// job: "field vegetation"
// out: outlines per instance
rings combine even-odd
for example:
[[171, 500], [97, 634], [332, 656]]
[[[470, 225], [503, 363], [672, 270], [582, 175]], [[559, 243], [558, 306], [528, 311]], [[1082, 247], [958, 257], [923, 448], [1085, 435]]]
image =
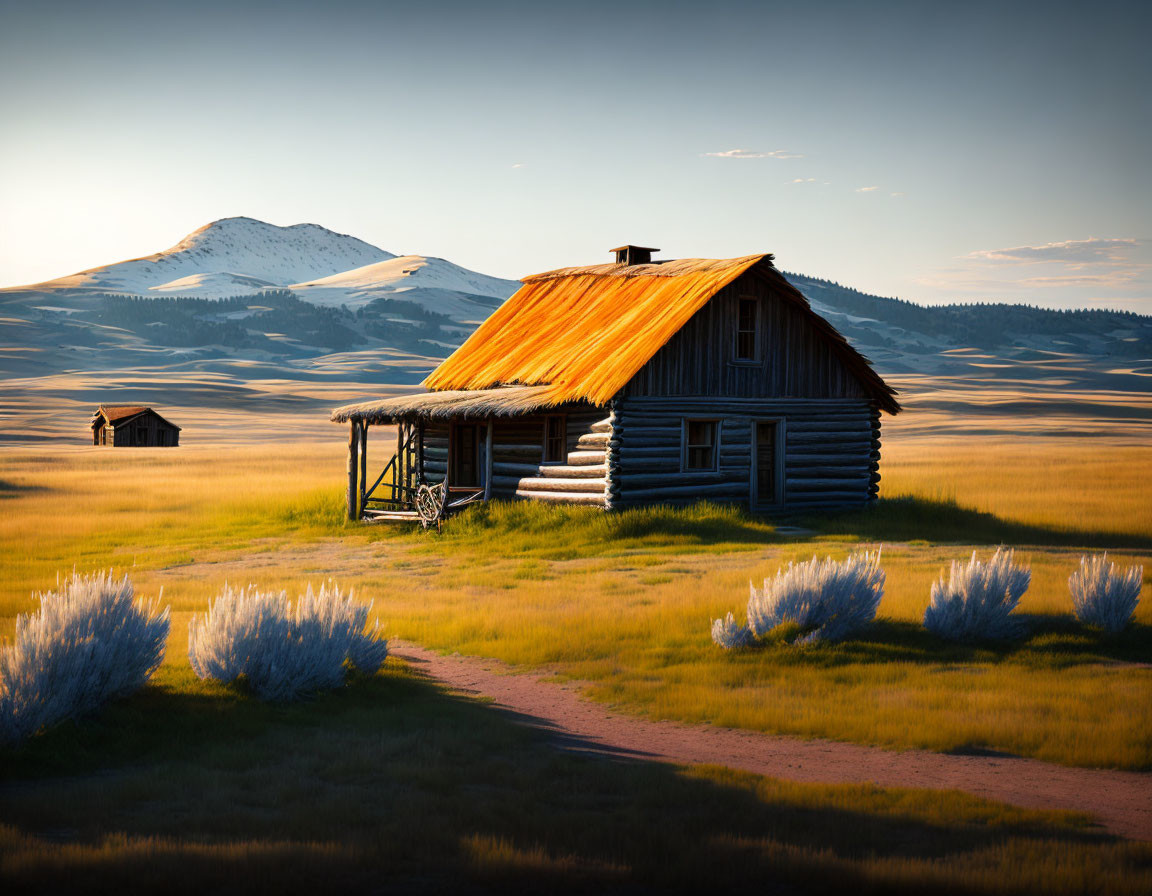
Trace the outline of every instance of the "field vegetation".
[[[1142, 600], [1133, 624], [1114, 637], [1074, 621], [1067, 581], [1085, 548], [1107, 549], [1116, 563], [1152, 569], [1152, 522], [1145, 479], [1152, 448], [1115, 447], [1081, 480], [1083, 446], [1049, 441], [1028, 448], [937, 442], [929, 458], [915, 442], [886, 448], [884, 500], [870, 511], [786, 521], [793, 529], [714, 505], [608, 514], [525, 504], [480, 506], [436, 533], [344, 523], [341, 444], [142, 451], [44, 450], [0, 454], [0, 634], [12, 636], [16, 614], [34, 609], [33, 591], [52, 586], [58, 571], [107, 568], [130, 572], [139, 593], [163, 591], [173, 619], [165, 663], [144, 690], [81, 724], [65, 723], [4, 757], [0, 873], [14, 888], [84, 880], [94, 889], [155, 883], [175, 892], [266, 885], [289, 890], [384, 881], [419, 892], [464, 879], [479, 887], [535, 886], [596, 890], [612, 885], [759, 884], [969, 892], [1147, 890], [1152, 852], [1099, 834], [1075, 815], [1027, 812], [947, 792], [788, 784], [720, 769], [681, 770], [637, 761], [611, 762], [561, 750], [474, 700], [448, 695], [396, 660], [337, 692], [291, 706], [263, 705], [242, 688], [198, 679], [187, 662], [188, 624], [228, 582], [292, 591], [331, 576], [373, 604], [382, 634], [582, 680], [590, 697], [650, 716], [905, 747], [1011, 752], [1071, 764], [1152, 769], [1152, 613]], [[877, 621], [843, 642], [802, 646], [770, 641], [753, 651], [722, 651], [711, 643], [709, 621], [745, 603], [749, 585], [814, 554], [839, 558], [882, 544], [886, 583]], [[945, 643], [921, 627], [932, 583], [950, 561], [1003, 542], [1032, 568], [1032, 586], [1020, 602], [1025, 634], [1013, 643]]]
[[[15, 615], [31, 608], [31, 590], [53, 581], [58, 570], [110, 566], [130, 570], [140, 590], [163, 590], [175, 614], [167, 663], [185, 666], [187, 623], [227, 581], [301, 590], [309, 580], [334, 576], [373, 604], [385, 635], [586, 681], [589, 696], [650, 716], [908, 748], [1007, 752], [1075, 765], [1152, 769], [1152, 601], [1141, 602], [1132, 626], [1114, 637], [1074, 621], [1067, 580], [1085, 547], [1109, 548], [1116, 563], [1152, 569], [1152, 522], [1143, 470], [1152, 464], [1152, 448], [1117, 445], [1106, 450], [1090, 484], [1079, 478], [1083, 445], [1052, 440], [1008, 450], [970, 439], [934, 444], [929, 465], [921, 445], [896, 443], [886, 452], [884, 499], [873, 510], [795, 520], [809, 531], [782, 535], [770, 521], [711, 505], [607, 515], [586, 509], [495, 503], [452, 521], [442, 534], [343, 523], [340, 444], [145, 452], [60, 451], [4, 454], [5, 512], [0, 531], [8, 558], [0, 588], [5, 636], [11, 634]], [[749, 654], [720, 651], [711, 642], [709, 623], [744, 604], [749, 581], [759, 582], [789, 562], [826, 554], [838, 559], [882, 543], [886, 585], [877, 621], [858, 636], [834, 645], [770, 645]], [[1017, 609], [1025, 628], [1018, 642], [948, 644], [921, 627], [932, 583], [952, 560], [1001, 542], [1017, 548], [1017, 560], [1031, 564], [1032, 585]], [[1033, 498], [1044, 483], [1049, 506], [1079, 508], [1065, 523]], [[964, 491], [982, 473], [992, 483]]]

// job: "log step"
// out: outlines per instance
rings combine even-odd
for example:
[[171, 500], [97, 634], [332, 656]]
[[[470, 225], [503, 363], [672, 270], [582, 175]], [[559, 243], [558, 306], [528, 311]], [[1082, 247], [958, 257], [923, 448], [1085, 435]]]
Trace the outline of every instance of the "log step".
[[607, 466], [603, 464], [593, 465], [569, 466], [565, 465], [549, 466], [541, 466], [531, 471], [535, 476], [550, 478], [605, 478], [607, 474]]
[[591, 432], [596, 433], [611, 433], [612, 427], [609, 417], [604, 419], [592, 424], [590, 428]]
[[567, 459], [568, 465], [573, 466], [600, 465], [606, 464], [606, 452], [602, 450], [598, 451], [578, 451], [568, 452]]
[[515, 493], [515, 498], [526, 499], [556, 503], [560, 503], [605, 506], [605, 499], [603, 493], [555, 492], [522, 490], [518, 489]]
[[[566, 479], [526, 478], [517, 481], [517, 491], [532, 492], [542, 491], [553, 492], [564, 492], [597, 493], [603, 495], [607, 484], [605, 479], [588, 479], [584, 480]], [[499, 478], [494, 477], [493, 484], [509, 484], [500, 482]]]
[[580, 436], [577, 443], [577, 450], [604, 450], [608, 443], [609, 437], [609, 433], [587, 433]]

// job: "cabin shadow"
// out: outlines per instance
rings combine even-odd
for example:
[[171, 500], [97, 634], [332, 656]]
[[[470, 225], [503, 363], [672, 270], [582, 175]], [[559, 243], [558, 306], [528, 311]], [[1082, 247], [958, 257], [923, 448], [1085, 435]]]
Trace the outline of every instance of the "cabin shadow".
[[794, 518], [797, 523], [815, 529], [823, 535], [850, 535], [874, 541], [928, 541], [948, 543], [1025, 545], [1030, 544], [1108, 549], [1120, 548], [1139, 549], [1152, 548], [1152, 537], [1126, 533], [1106, 533], [1032, 525], [1011, 521], [987, 512], [966, 508], [951, 500], [938, 500], [915, 497], [879, 498], [869, 506], [857, 509], [806, 515]]
[[[644, 892], [755, 885], [766, 889], [875, 887], [876, 862], [892, 861], [895, 869], [885, 889], [918, 893], [925, 882], [907, 864], [999, 850], [1009, 838], [1068, 844], [1105, 844], [1115, 839], [1089, 827], [1055, 824], [1028, 813], [1001, 817], [996, 824], [948, 821], [887, 801], [880, 792], [828, 798], [818, 785], [779, 785], [734, 772], [699, 775], [631, 753], [615, 752], [537, 719], [448, 693], [390, 660], [387, 672], [303, 704], [267, 707], [223, 689], [195, 694], [152, 688], [87, 722], [51, 732], [5, 758], [6, 824], [49, 851], [62, 835], [76, 855], [59, 865], [45, 859], [20, 865], [15, 885], [42, 888], [68, 879], [74, 892], [167, 876], [165, 890], [176, 892], [237, 892], [254, 886], [300, 892], [339, 883], [418, 892], [524, 887], [543, 892]], [[81, 849], [105, 843], [112, 836], [151, 839], [153, 850], [97, 848], [98, 857], [85, 863]], [[310, 768], [323, 768], [289, 786], [285, 783]], [[65, 788], [73, 800], [51, 801]], [[96, 800], [98, 814], [82, 813]]]
[[1114, 635], [1083, 625], [1070, 616], [1016, 613], [1020, 633], [1013, 639], [954, 642], [938, 637], [918, 623], [880, 618], [853, 637], [840, 642], [799, 647], [791, 644], [773, 643], [748, 649], [751, 656], [762, 650], [772, 651], [774, 664], [830, 668], [849, 665], [868, 664], [912, 663], [941, 668], [960, 668], [978, 663], [1012, 662], [1024, 665], [1059, 668], [1081, 665], [1152, 663], [1152, 626], [1132, 622], [1123, 632]]

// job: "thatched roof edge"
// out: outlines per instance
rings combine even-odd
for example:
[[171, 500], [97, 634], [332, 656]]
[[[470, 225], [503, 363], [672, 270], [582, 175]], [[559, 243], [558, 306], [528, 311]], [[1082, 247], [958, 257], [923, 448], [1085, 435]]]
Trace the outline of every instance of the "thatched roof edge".
[[558, 402], [552, 399], [550, 385], [532, 386], [503, 386], [479, 390], [455, 390], [433, 391], [403, 395], [381, 400], [343, 406], [332, 411], [331, 422], [342, 423], [355, 421], [373, 424], [391, 423], [403, 419], [434, 419], [508, 417], [525, 414], [555, 406]]

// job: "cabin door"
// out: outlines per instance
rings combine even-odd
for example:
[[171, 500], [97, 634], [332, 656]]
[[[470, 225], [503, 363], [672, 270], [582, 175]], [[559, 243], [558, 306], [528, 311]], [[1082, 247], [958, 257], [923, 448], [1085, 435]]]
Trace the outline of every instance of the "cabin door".
[[449, 475], [449, 487], [478, 488], [483, 486], [482, 477], [483, 476], [481, 427], [475, 424], [455, 424], [452, 428], [450, 442]]
[[769, 421], [759, 420], [752, 423], [752, 455], [751, 506], [755, 509], [767, 509], [783, 504], [783, 476], [782, 425], [781, 421]]

